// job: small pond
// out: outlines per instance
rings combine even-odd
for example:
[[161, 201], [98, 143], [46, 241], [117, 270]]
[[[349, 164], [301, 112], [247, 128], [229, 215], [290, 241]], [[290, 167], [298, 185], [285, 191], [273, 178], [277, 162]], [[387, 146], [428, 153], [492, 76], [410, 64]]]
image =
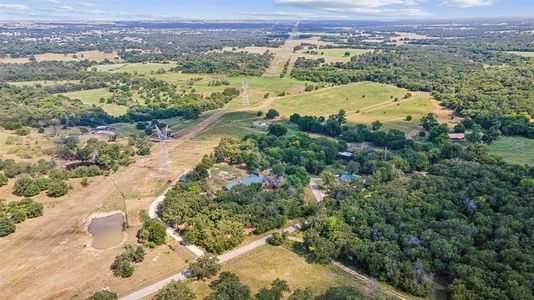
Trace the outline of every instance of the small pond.
[[125, 219], [123, 213], [116, 213], [111, 215], [103, 217], [97, 217], [92, 219], [88, 227], [88, 230], [91, 234], [93, 238], [93, 242], [92, 247], [98, 249], [107, 249], [117, 245], [121, 243], [123, 239], [122, 225]]

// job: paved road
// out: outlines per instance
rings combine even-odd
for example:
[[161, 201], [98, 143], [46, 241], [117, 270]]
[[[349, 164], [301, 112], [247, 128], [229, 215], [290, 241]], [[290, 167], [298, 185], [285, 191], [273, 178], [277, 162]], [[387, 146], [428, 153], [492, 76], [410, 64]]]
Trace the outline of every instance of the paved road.
[[[172, 281], [180, 281], [185, 279], [191, 275], [191, 271], [192, 270], [188, 269], [162, 280], [126, 296], [120, 298], [120, 300], [135, 300], [143, 298], [155, 293], [166, 285]], [[248, 244], [227, 253], [218, 256], [219, 262], [223, 263], [259, 247], [266, 244], [270, 237], [270, 235], [264, 238], [254, 241]], [[300, 224], [296, 224], [285, 229], [284, 231], [290, 233], [294, 232], [300, 228]]]

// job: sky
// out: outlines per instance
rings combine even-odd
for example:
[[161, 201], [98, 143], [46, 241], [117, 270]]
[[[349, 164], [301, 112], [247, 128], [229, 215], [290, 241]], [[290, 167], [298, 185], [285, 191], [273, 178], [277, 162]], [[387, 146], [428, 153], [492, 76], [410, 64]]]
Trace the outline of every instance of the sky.
[[377, 20], [459, 18], [484, 17], [534, 17], [534, 0], [173, 0], [87, 0], [83, 1], [69, 0], [0, 0], [0, 21], [9, 20], [141, 20], [217, 19], [274, 20], [279, 19], [302, 20], [325, 19], [331, 20], [342, 19], [373, 19]]

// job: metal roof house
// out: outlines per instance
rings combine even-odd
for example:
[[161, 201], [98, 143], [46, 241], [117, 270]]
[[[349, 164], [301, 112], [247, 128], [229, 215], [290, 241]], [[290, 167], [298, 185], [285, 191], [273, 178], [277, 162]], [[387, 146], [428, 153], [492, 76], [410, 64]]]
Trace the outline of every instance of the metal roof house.
[[258, 176], [254, 174], [249, 175], [249, 176], [239, 179], [228, 182], [224, 187], [224, 189], [228, 191], [232, 189], [236, 186], [241, 184], [247, 186], [249, 186], [253, 184], [263, 184], [265, 180], [266, 179], [262, 176]]

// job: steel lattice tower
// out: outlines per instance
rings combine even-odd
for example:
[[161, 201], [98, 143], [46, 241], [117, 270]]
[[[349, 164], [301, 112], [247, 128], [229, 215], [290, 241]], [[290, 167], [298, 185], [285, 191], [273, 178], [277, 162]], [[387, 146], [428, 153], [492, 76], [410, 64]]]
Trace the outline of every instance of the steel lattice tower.
[[244, 106], [248, 106], [249, 104], [248, 84], [248, 82], [244, 82], [246, 81], [242, 82], [243, 90], [243, 94], [242, 105]]
[[167, 125], [163, 131], [163, 133], [157, 125], [155, 125], [156, 131], [158, 136], [158, 140], [160, 144], [160, 159], [158, 169], [158, 176], [161, 177], [161, 175], [165, 173], [169, 174], [172, 173], [172, 169], [171, 162], [169, 158], [168, 150], [166, 146], [166, 143], [168, 139], [169, 130]]

